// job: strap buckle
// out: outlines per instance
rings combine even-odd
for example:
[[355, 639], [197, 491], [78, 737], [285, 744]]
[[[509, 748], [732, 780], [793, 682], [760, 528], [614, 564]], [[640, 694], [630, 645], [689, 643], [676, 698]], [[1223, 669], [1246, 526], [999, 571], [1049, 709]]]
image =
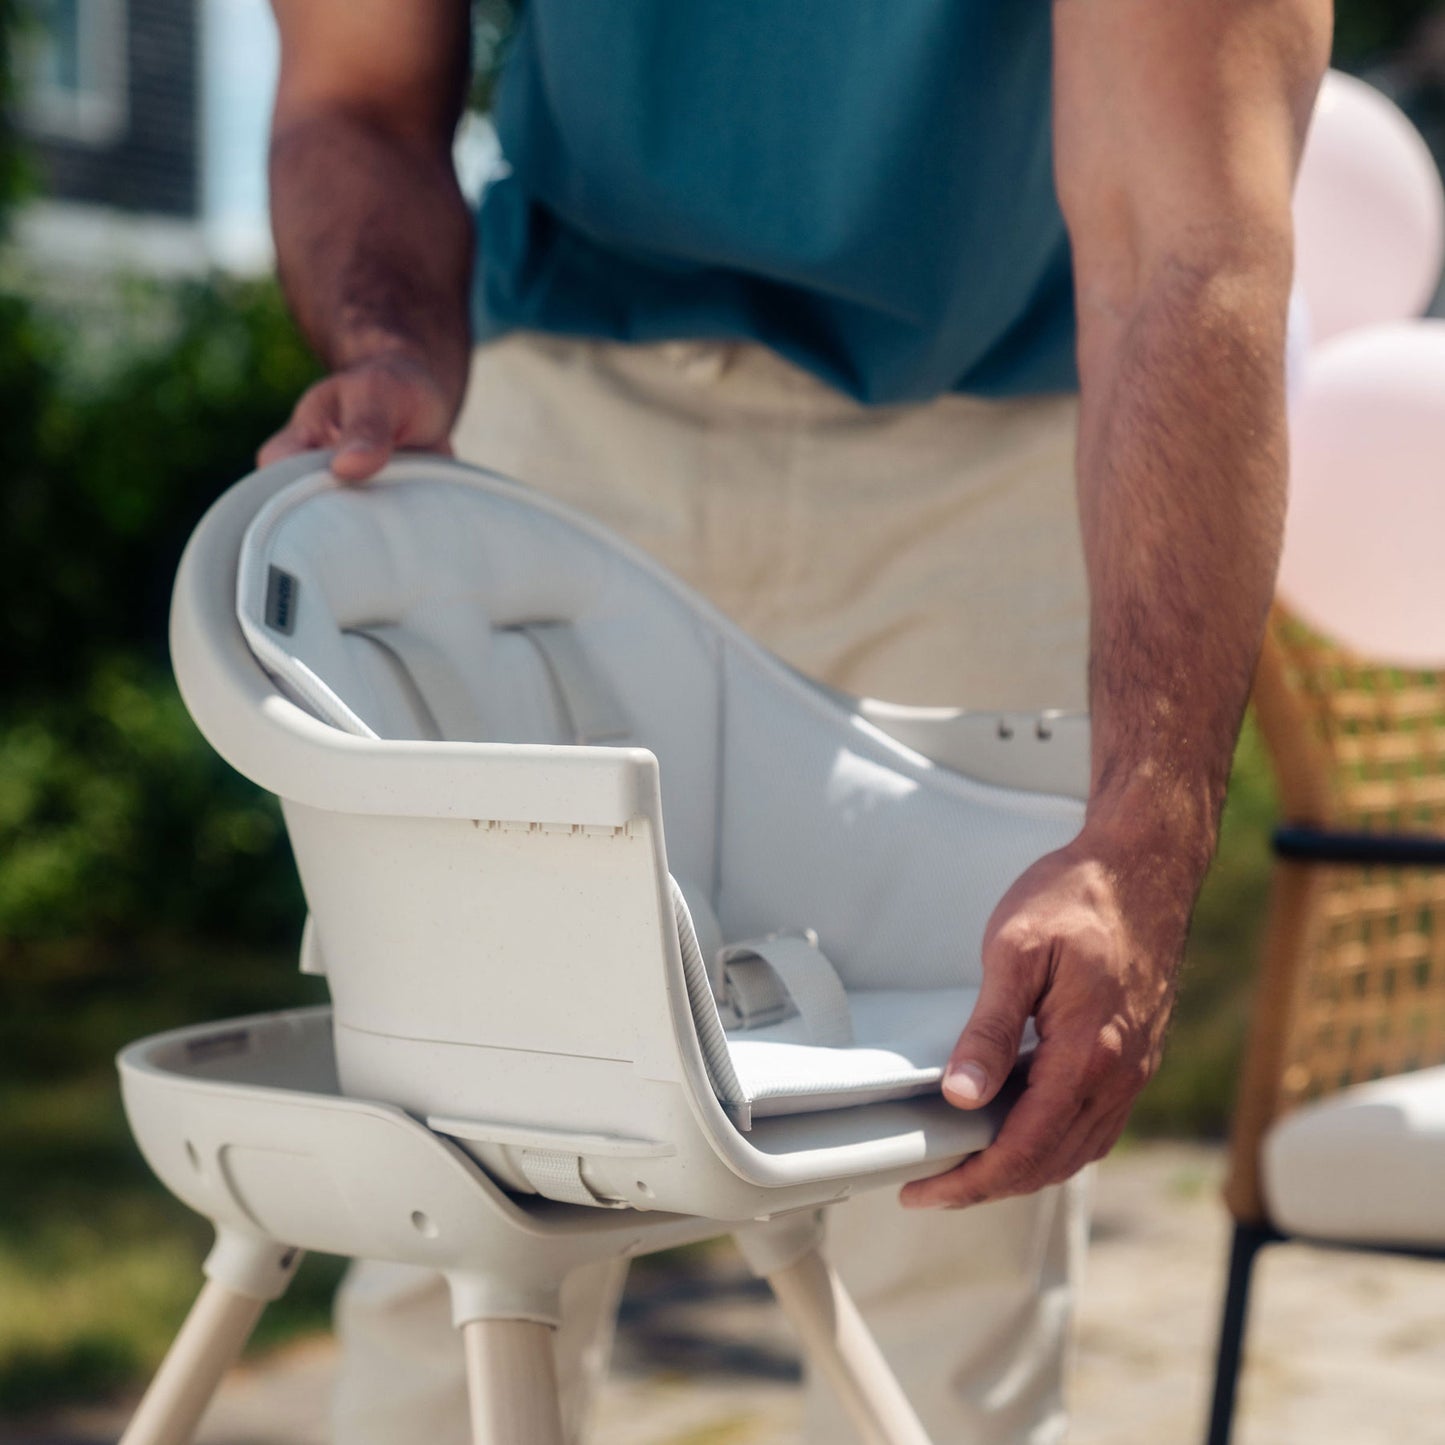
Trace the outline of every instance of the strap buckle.
[[723, 1026], [748, 1030], [770, 1026], [800, 1016], [809, 1043], [829, 1047], [847, 1047], [854, 1042], [851, 1013], [842, 979], [819, 947], [817, 932], [809, 930], [782, 932], [728, 946], [717, 955], [723, 982]]

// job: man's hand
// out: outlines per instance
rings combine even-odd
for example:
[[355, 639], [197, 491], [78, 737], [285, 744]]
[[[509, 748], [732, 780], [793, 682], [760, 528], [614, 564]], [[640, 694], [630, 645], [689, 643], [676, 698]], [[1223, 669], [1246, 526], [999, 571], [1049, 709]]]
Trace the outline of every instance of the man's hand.
[[303, 394], [286, 425], [260, 448], [257, 461], [263, 466], [313, 448], [335, 449], [330, 469], [339, 479], [352, 482], [362, 481], [378, 472], [395, 450], [411, 449], [450, 453], [448, 438], [455, 407], [448, 390], [423, 361], [399, 352], [357, 363], [316, 383]]
[[948, 1173], [905, 1186], [901, 1198], [906, 1207], [959, 1207], [1026, 1193], [1060, 1182], [1108, 1152], [1122, 1132], [1134, 1099], [1158, 1066], [1195, 887], [1172, 866], [1161, 871], [1158, 851], [1144, 842], [1086, 830], [1070, 846], [1042, 858], [1020, 877], [996, 908], [984, 936], [982, 989], [974, 1011], [955, 1048], [944, 1081], [944, 1095], [959, 1108], [975, 1109], [993, 1100], [1015, 1065], [1024, 1024], [1033, 1016], [1039, 1040], [1023, 1091], [993, 1144]]
[[273, 0], [281, 42], [281, 61], [270, 147], [271, 210], [280, 276], [293, 313], [332, 374], [303, 394], [288, 424], [259, 451], [262, 464], [314, 447], [336, 448], [332, 469], [343, 480], [359, 481], [377, 472], [395, 448], [443, 450], [464, 393], [470, 354], [468, 315], [474, 229], [451, 162], [452, 139], [466, 93], [469, 64], [469, 9], [464, 0]]

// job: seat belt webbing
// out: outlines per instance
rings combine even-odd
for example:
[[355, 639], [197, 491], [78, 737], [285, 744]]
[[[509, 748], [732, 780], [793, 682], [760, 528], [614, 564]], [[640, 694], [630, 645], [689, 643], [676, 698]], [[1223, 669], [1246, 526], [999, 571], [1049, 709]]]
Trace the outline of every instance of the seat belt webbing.
[[780, 981], [807, 1030], [810, 1044], [842, 1048], [854, 1043], [851, 1012], [843, 983], [832, 964], [817, 946], [816, 936], [810, 933], [774, 936], [735, 944], [723, 950], [720, 958], [727, 983], [728, 996], [744, 1027], [756, 1027], [785, 1018], [785, 1000], [779, 996], [777, 985]]
[[592, 1206], [614, 1207], [613, 1202], [595, 1193], [587, 1183], [581, 1172], [581, 1159], [577, 1156], [554, 1150], [525, 1148], [520, 1151], [520, 1167], [529, 1183], [544, 1197], [568, 1203]]
[[400, 624], [380, 623], [349, 629], [351, 633], [365, 638], [385, 651], [410, 682], [435, 724], [439, 739], [456, 742], [481, 742], [487, 740], [487, 731], [480, 713], [462, 678], [443, 650], [416, 631]]
[[536, 650], [550, 675], [570, 724], [574, 743], [590, 744], [626, 739], [631, 731], [626, 714], [605, 679], [590, 662], [579, 642], [574, 626], [566, 622], [541, 622], [516, 625], [513, 629], [526, 637]]

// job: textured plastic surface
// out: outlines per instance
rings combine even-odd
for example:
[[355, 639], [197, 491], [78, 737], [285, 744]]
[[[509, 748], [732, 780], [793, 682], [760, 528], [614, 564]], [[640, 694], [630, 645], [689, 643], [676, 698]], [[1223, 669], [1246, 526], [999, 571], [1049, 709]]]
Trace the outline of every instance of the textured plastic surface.
[[428, 1266], [463, 1279], [481, 1314], [555, 1321], [555, 1292], [566, 1273], [589, 1260], [666, 1248], [719, 1233], [716, 1222], [574, 1208], [537, 1201], [525, 1209], [499, 1189], [463, 1151], [395, 1107], [338, 1093], [329, 1009], [315, 1009], [209, 1023], [137, 1041], [118, 1060], [127, 1119], [147, 1162], [173, 1195], [214, 1222], [225, 1241], [273, 1241], [307, 1250]]

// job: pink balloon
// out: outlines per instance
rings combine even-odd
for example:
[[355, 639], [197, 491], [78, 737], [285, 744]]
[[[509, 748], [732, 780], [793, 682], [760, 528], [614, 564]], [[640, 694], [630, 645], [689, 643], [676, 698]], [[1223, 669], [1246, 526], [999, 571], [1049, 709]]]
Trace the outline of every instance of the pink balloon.
[[1445, 665], [1445, 320], [1398, 322], [1355, 331], [1317, 348], [1310, 357], [1292, 413], [1290, 498], [1278, 588], [1282, 601], [1330, 638], [1367, 657], [1407, 667], [1428, 668]]
[[1332, 71], [1326, 76], [1314, 113], [1295, 192], [1296, 274], [1308, 300], [1315, 339], [1319, 342], [1353, 328], [1420, 315], [1434, 296], [1445, 257], [1445, 189], [1427, 144], [1399, 108], [1373, 87], [1351, 76]]
[[1313, 328], [1308, 304], [1297, 278], [1289, 299], [1285, 354], [1285, 375], [1287, 399], [1291, 410], [1303, 384], [1304, 373], [1313, 341]]

